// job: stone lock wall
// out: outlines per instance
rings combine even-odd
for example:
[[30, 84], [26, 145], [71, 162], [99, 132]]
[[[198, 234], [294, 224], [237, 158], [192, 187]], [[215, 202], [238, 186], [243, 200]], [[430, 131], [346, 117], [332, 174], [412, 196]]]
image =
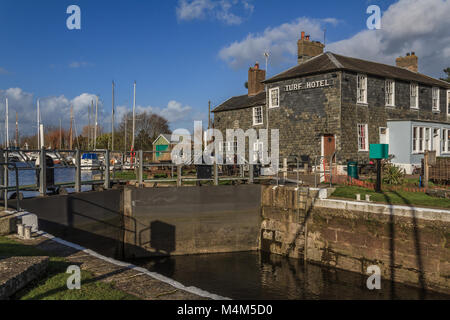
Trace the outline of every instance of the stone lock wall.
[[324, 200], [314, 199], [316, 195], [306, 190], [284, 187], [274, 188], [270, 186], [262, 188], [262, 201], [261, 250], [294, 258], [304, 258], [314, 263], [360, 273], [365, 275], [368, 266], [375, 265], [380, 267], [384, 279], [417, 287], [434, 290], [446, 293], [450, 293], [450, 253], [449, 240], [450, 212], [435, 213], [431, 210], [425, 215], [419, 210], [395, 208], [388, 209], [384, 206], [356, 204], [352, 206], [337, 201], [338, 205], [333, 205], [333, 200]]

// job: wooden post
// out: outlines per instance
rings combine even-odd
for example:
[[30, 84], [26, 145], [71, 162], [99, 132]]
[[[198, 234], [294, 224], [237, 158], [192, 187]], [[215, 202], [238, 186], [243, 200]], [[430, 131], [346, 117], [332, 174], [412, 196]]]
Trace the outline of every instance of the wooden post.
[[181, 187], [182, 185], [182, 167], [183, 166], [179, 165], [177, 167], [177, 187]]
[[425, 151], [424, 156], [424, 181], [423, 181], [425, 189], [426, 188], [428, 188], [429, 172], [429, 151]]
[[105, 157], [105, 170], [104, 187], [105, 189], [109, 189], [110, 187], [110, 151], [108, 150], [106, 150]]

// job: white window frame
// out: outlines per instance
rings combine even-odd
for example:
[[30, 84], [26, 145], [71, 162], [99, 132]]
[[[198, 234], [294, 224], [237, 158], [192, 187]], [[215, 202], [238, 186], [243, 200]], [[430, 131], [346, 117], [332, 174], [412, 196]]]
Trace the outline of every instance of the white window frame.
[[[358, 141], [357, 139], [358, 147], [358, 152], [365, 152], [369, 151], [369, 145], [368, 128], [368, 124], [364, 124], [358, 123], [357, 126], [357, 133]], [[364, 128], [364, 137], [362, 137], [361, 134], [361, 129], [359, 128]], [[362, 139], [364, 138], [364, 148], [361, 148], [362, 144]]]
[[413, 81], [410, 85], [410, 108], [415, 109], [419, 109], [419, 84], [414, 82]]
[[254, 145], [253, 152], [254, 150], [253, 157], [253, 162], [256, 163], [259, 159], [260, 150], [263, 151], [264, 151], [263, 144], [263, 142], [259, 140], [258, 139], [255, 143], [254, 141]]
[[[413, 126], [412, 129], [412, 153], [415, 154], [419, 154], [423, 153], [427, 150], [431, 150], [432, 148], [433, 134], [433, 128], [429, 127], [419, 126]], [[414, 135], [415, 133], [416, 137], [414, 139]]]
[[[368, 79], [366, 74], [357, 74], [357, 103], [362, 104], [367, 104], [367, 83]], [[360, 83], [363, 78], [364, 82], [362, 86], [361, 87], [361, 83]], [[362, 99], [359, 98], [363, 97], [362, 98]]]
[[442, 128], [442, 134], [441, 138], [442, 144], [442, 153], [446, 154], [450, 153], [450, 141], [449, 137], [450, 129], [444, 128]]
[[[253, 124], [254, 126], [258, 125], [262, 125], [264, 123], [263, 120], [263, 108], [262, 106], [258, 106], [253, 108]], [[258, 117], [258, 109], [261, 109], [260, 114]], [[258, 118], [260, 117], [260, 121], [257, 120], [259, 120]]]
[[431, 151], [432, 132], [431, 128], [427, 127], [425, 127], [424, 130], [424, 153], [426, 150]]
[[447, 112], [447, 116], [450, 116], [450, 89], [448, 90], [447, 91], [447, 104], [446, 108]]
[[395, 81], [391, 79], [386, 79], [385, 82], [385, 105], [389, 107], [394, 107], [395, 105]]
[[[440, 88], [438, 87], [433, 87], [432, 90], [432, 111], [435, 112], [440, 112]], [[436, 105], [435, 103], [436, 101]]]
[[[280, 106], [280, 91], [279, 87], [275, 87], [277, 88], [271, 88], [269, 91], [269, 108], [276, 108]], [[272, 104], [272, 96], [275, 91], [277, 92], [277, 100], [278, 104], [276, 105]]]

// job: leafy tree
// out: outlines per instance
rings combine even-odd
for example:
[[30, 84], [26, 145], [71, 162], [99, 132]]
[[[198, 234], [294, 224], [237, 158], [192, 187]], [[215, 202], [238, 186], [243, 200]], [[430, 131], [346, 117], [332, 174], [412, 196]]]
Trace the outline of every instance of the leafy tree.
[[450, 82], [450, 67], [448, 67], [442, 71], [447, 75], [447, 78], [441, 78], [441, 80], [445, 81]]

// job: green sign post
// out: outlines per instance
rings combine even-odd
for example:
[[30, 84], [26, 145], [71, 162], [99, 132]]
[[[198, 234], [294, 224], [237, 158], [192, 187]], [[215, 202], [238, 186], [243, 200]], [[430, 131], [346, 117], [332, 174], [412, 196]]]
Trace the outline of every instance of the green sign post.
[[375, 192], [381, 192], [381, 160], [384, 159], [388, 159], [389, 157], [389, 145], [387, 144], [371, 144], [370, 147], [370, 159], [375, 159], [377, 164], [377, 176]]

